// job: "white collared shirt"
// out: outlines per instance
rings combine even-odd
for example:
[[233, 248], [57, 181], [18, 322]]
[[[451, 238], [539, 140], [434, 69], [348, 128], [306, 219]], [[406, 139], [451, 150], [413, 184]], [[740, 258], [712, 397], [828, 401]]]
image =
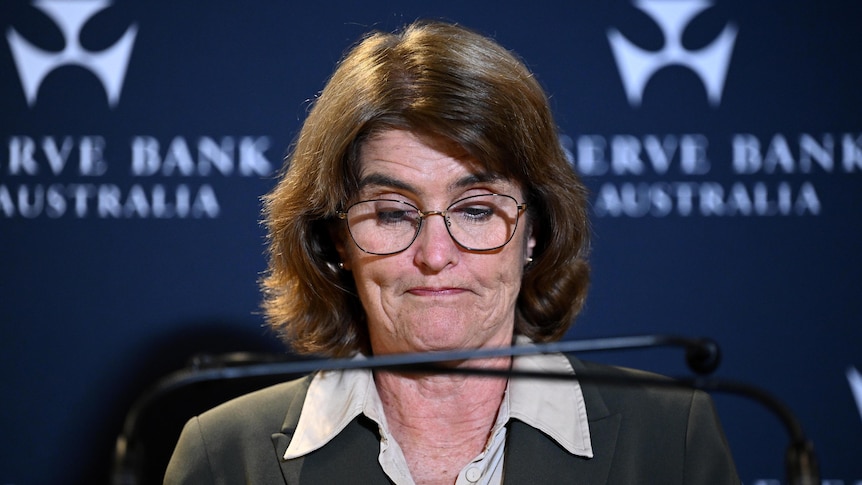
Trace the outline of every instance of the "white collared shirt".
[[[503, 462], [507, 424], [510, 419], [517, 419], [545, 433], [571, 454], [586, 457], [593, 457], [584, 398], [579, 383], [575, 381], [556, 381], [529, 379], [511, 379], [509, 383], [489, 438], [483, 450], [460, 471], [456, 485], [497, 485], [502, 483]], [[398, 485], [414, 485], [403, 454], [397, 442], [392, 437], [374, 381], [372, 372], [368, 370], [320, 371], [311, 382], [293, 438], [284, 456], [285, 460], [301, 457], [322, 447], [335, 437], [358, 415], [363, 414], [377, 424], [380, 436], [379, 464], [390, 479]], [[512, 370], [520, 371], [561, 372], [575, 373], [566, 357], [560, 354], [517, 356], [513, 358]]]

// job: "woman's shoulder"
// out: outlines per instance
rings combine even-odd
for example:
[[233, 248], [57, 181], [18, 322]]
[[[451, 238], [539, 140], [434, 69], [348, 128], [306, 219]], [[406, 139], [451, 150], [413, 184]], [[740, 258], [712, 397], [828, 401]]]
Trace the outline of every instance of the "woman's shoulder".
[[634, 411], [638, 413], [649, 413], [660, 409], [664, 415], [668, 410], [686, 411], [696, 402], [710, 403], [711, 399], [704, 391], [699, 390], [687, 383], [659, 374], [638, 369], [609, 365], [570, 358], [576, 373], [583, 376], [582, 385], [587, 394], [598, 393], [609, 408], [625, 411]]
[[280, 428], [286, 417], [289, 413], [300, 411], [311, 380], [311, 375], [270, 386], [232, 399], [213, 408], [201, 414], [198, 418], [202, 426], [233, 427], [244, 429], [263, 427], [269, 429]]
[[242, 483], [254, 476], [254, 483], [273, 483], [281, 480], [279, 462], [273, 454], [273, 440], [290, 422], [292, 414], [300, 411], [311, 378], [306, 377], [257, 390], [219, 405], [189, 420], [182, 431], [167, 470], [164, 483]]

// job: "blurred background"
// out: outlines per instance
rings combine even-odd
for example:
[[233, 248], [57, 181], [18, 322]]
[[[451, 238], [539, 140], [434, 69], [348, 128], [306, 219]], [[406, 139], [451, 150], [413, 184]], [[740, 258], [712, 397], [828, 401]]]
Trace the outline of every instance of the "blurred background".
[[[193, 355], [236, 351], [284, 352], [284, 346], [263, 325], [257, 281], [265, 267], [259, 198], [269, 190], [312, 101], [346, 49], [371, 29], [391, 30], [420, 17], [455, 21], [491, 36], [523, 57], [549, 94], [565, 149], [592, 191], [593, 283], [587, 305], [567, 339], [657, 333], [713, 337], [725, 355], [716, 376], [752, 384], [776, 396], [795, 412], [818, 451], [823, 477], [837, 483], [862, 483], [862, 137], [862, 5], [855, 1], [621, 0], [569, 2], [439, 1], [427, 4], [378, 0], [366, 2], [143, 2], [96, 0], [0, 1], [0, 233], [0, 484], [110, 483], [115, 441], [134, 402], [162, 377], [185, 366]], [[778, 420], [761, 406], [739, 396], [714, 395], [744, 484], [784, 482], [783, 455], [789, 438]], [[664, 349], [589, 354], [582, 357], [676, 375], [687, 375], [680, 351]]]

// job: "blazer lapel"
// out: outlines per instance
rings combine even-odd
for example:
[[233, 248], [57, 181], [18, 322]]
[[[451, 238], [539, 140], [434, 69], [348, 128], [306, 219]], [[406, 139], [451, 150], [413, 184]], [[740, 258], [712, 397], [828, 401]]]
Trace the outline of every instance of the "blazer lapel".
[[276, 433], [272, 435], [272, 440], [275, 448], [276, 458], [280, 465], [285, 484], [290, 485], [295, 485], [300, 483], [300, 475], [305, 457], [300, 457], [295, 459], [287, 460], [282, 459], [293, 435], [288, 435], [281, 433]]
[[[611, 414], [596, 386], [586, 383], [581, 383], [589, 424], [589, 430], [594, 458], [585, 458], [571, 454], [557, 444], [554, 440], [528, 425], [516, 420], [511, 421], [509, 425], [504, 463], [504, 485], [514, 485], [528, 483], [557, 483], [606, 484], [614, 458], [621, 420], [620, 414]], [[582, 363], [573, 357], [569, 357], [576, 372], [584, 368]]]
[[273, 440], [280, 464], [285, 483], [289, 485], [304, 483], [316, 484], [325, 483], [391, 484], [377, 461], [380, 444], [375, 429], [376, 423], [360, 416], [349, 423], [345, 429], [323, 447], [302, 457], [289, 460], [282, 459], [292, 437], [284, 433], [273, 434]]
[[278, 432], [273, 433], [271, 437], [274, 447], [275, 458], [280, 466], [284, 480], [286, 485], [294, 485], [299, 483], [300, 474], [304, 461], [305, 457], [286, 461], [283, 457], [293, 437], [311, 380], [313, 376], [308, 376], [299, 383], [300, 387], [292, 394], [292, 398], [289, 403], [287, 412], [281, 428]]
[[273, 443], [275, 458], [279, 463], [285, 484], [292, 485], [303, 483], [338, 483], [391, 484], [377, 461], [380, 445], [376, 424], [363, 416], [359, 416], [352, 421], [339, 434], [323, 447], [304, 456], [286, 461], [284, 455], [294, 435], [311, 379], [310, 376], [292, 397], [281, 430], [272, 434], [271, 438]]
[[613, 415], [589, 423], [594, 455], [593, 459], [572, 455], [543, 433], [519, 421], [512, 421], [509, 426], [504, 463], [504, 485], [514, 485], [528, 483], [543, 484], [560, 483], [603, 484], [607, 483], [611, 465], [613, 461], [617, 435], [620, 423], [620, 415]]

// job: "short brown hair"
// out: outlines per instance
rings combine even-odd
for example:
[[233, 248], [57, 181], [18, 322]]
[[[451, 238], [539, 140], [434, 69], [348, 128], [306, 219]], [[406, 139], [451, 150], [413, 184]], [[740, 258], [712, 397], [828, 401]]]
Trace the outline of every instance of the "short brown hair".
[[416, 22], [395, 33], [371, 33], [347, 53], [314, 104], [286, 161], [284, 176], [264, 200], [269, 249], [269, 268], [262, 282], [265, 312], [269, 323], [296, 352], [341, 357], [369, 349], [365, 318], [351, 275], [339, 269], [332, 239], [337, 211], [358, 192], [358, 151], [365, 139], [383, 130], [395, 128], [447, 140], [462, 148], [490, 172], [518, 183], [524, 191], [536, 242], [532, 263], [526, 268], [517, 305], [516, 331], [540, 342], [561, 338], [583, 305], [588, 285], [588, 231], [586, 190], [564, 156], [545, 93], [521, 60], [492, 40], [460, 26], [437, 22]]

